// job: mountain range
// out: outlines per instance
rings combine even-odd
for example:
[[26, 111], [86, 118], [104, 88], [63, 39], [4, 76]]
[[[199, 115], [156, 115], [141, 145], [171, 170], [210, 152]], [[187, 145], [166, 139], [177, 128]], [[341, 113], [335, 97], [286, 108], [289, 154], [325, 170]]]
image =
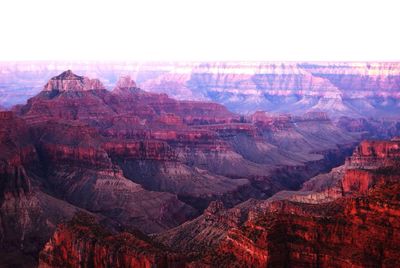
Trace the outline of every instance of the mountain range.
[[342, 116], [361, 117], [396, 117], [399, 112], [400, 65], [395, 62], [310, 62], [277, 62], [273, 63], [255, 62], [141, 62], [44, 62], [40, 64], [27, 62], [0, 63], [0, 105], [10, 107], [16, 104], [23, 104], [27, 99], [38, 93], [45, 81], [63, 69], [72, 68], [83, 74], [100, 79], [107, 89], [111, 90], [119, 76], [129, 75], [135, 79], [139, 87], [155, 93], [166, 93], [174, 98], [182, 100], [207, 100], [225, 105], [230, 111], [246, 115], [258, 111], [270, 112], [277, 114], [287, 113], [299, 115], [308, 112], [320, 111], [328, 113], [330, 117], [335, 118]]

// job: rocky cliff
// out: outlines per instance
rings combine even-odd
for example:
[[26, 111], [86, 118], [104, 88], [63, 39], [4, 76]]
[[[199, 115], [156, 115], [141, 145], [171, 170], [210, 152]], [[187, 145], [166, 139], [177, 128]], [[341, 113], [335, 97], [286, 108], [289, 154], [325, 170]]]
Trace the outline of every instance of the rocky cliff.
[[150, 241], [147, 237], [139, 232], [133, 233], [126, 232], [117, 234], [112, 233], [97, 223], [94, 218], [86, 214], [77, 214], [70, 222], [59, 225], [56, 231], [49, 242], [45, 246], [40, 255], [39, 267], [45, 268], [56, 267], [141, 267], [145, 268], [156, 267], [184, 267], [184, 257]]

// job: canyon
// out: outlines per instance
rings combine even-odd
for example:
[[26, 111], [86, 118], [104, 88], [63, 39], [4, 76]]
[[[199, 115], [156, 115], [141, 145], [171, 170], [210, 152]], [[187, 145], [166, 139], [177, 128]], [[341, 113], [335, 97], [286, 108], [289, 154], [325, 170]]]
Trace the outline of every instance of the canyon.
[[[228, 210], [221, 201], [213, 201], [201, 216], [178, 227], [152, 236], [154, 244], [149, 248], [149, 242], [143, 242], [140, 234], [104, 234], [93, 221], [85, 222], [87, 215], [78, 215], [76, 219], [66, 225], [60, 226], [40, 254], [40, 267], [54, 267], [59, 264], [76, 266], [81, 259], [79, 265], [101, 267], [109, 265], [120, 267], [150, 267], [154, 265], [161, 267], [353, 267], [395, 267], [399, 265], [400, 214], [399, 183], [400, 140], [373, 142], [366, 141], [362, 143], [344, 165], [330, 173], [320, 175], [312, 179], [299, 191], [280, 193], [267, 200], [250, 200]], [[385, 165], [376, 164], [377, 159], [385, 160]], [[121, 240], [121, 236], [129, 236], [125, 240]], [[91, 238], [95, 231], [96, 239]], [[89, 236], [82, 234], [90, 231]]]
[[[77, 75], [69, 69], [49, 79], [36, 95], [0, 114], [0, 265], [8, 267], [77, 267], [156, 267], [307, 266], [365, 266], [378, 264], [388, 267], [397, 264], [398, 215], [398, 177], [399, 139], [400, 127], [396, 112], [396, 65], [387, 63], [368, 66], [351, 66], [345, 75], [354, 75], [353, 80], [322, 77], [327, 71], [322, 66], [283, 65], [274, 69], [280, 75], [306, 68], [299, 74], [309, 78], [297, 84], [285, 83], [291, 88], [288, 94], [275, 93], [290, 98], [300, 88], [313, 83], [311, 96], [321, 99], [333, 95], [340, 85], [350, 83], [355, 92], [346, 91], [346, 99], [365, 93], [366, 100], [391, 98], [390, 104], [376, 104], [375, 118], [367, 118], [358, 113], [336, 112], [336, 108], [290, 110], [291, 114], [262, 110], [239, 114], [208, 98], [182, 100], [168, 96], [157, 87], [156, 78], [171, 75], [161, 71], [135, 81], [128, 75], [120, 76], [111, 90], [102, 82], [108, 73], [101, 79]], [[246, 70], [242, 65], [224, 66], [201, 65], [197, 67], [179, 66], [193, 76], [191, 67], [199, 72], [210, 72], [217, 69], [226, 77], [216, 79], [225, 82], [217, 85], [228, 89], [230, 82], [255, 78], [230, 76], [237, 68]], [[37, 79], [47, 72], [48, 65], [22, 71]], [[344, 68], [341, 64], [337, 69], [329, 67], [329, 72], [341, 76]], [[338, 84], [325, 93], [327, 79]], [[359, 75], [368, 76], [368, 87], [358, 80]], [[362, 243], [373, 241], [376, 246], [363, 250]], [[272, 65], [264, 65], [260, 70], [272, 70]], [[184, 75], [178, 81], [190, 84]], [[343, 247], [342, 255], [336, 256], [337, 249]], [[173, 88], [173, 82], [162, 85]], [[375, 78], [390, 74], [391, 78]], [[386, 90], [373, 89], [378, 85]], [[354, 250], [354, 256], [345, 255]]]

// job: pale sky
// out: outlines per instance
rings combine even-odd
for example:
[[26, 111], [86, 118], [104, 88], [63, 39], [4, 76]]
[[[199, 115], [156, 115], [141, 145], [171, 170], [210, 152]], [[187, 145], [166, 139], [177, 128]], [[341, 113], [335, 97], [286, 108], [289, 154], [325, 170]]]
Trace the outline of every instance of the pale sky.
[[155, 0], [133, 1], [111, 0], [107, 1], [73, 0], [64, 1], [52, 0], [0, 0], [0, 60], [158, 60], [162, 61], [199, 60], [209, 61], [238, 60], [273, 61], [285, 60], [300, 61], [372, 61], [379, 60], [400, 61], [400, 6], [396, 0], [363, 1], [359, 0], [288, 0], [262, 1], [248, 0], [244, 1], [226, 0]]

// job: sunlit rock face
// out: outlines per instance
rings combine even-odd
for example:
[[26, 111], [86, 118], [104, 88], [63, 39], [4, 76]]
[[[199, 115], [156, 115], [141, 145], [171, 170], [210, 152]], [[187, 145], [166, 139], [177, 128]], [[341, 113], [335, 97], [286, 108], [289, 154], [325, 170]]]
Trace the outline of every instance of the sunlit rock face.
[[398, 168], [400, 156], [400, 142], [398, 138], [394, 138], [390, 141], [363, 141], [354, 152], [353, 155], [346, 160], [346, 164], [347, 170], [342, 182], [342, 188], [345, 193], [358, 192], [366, 193], [369, 189], [380, 181], [381, 177], [378, 172], [378, 175], [372, 171], [377, 170], [387, 171], [389, 178], [391, 172], [394, 168]]
[[58, 267], [134, 267], [140, 268], [161, 267], [184, 267], [184, 257], [152, 242], [150, 239], [139, 232], [114, 234], [97, 223], [94, 218], [86, 214], [78, 214], [73, 220], [65, 224], [59, 225], [56, 231], [40, 253], [39, 258], [39, 267], [43, 268]]
[[397, 162], [400, 157], [400, 144], [398, 138], [395, 138], [390, 141], [365, 141], [360, 144], [357, 148], [357, 150], [353, 153], [352, 157], [348, 158], [347, 163], [349, 167], [368, 169], [368, 168], [375, 169], [379, 167], [388, 167], [393, 165]]

